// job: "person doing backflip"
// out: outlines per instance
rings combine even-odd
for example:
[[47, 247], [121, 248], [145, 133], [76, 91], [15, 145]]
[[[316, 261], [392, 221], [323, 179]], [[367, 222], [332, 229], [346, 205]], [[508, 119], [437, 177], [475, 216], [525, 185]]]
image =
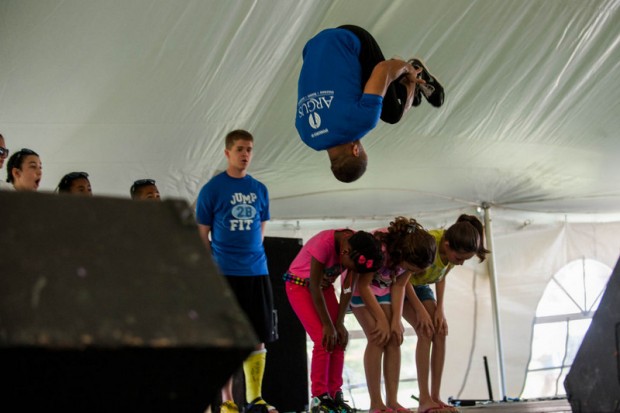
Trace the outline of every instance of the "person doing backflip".
[[318, 151], [326, 150], [330, 159], [332, 172], [337, 179], [343, 182], [353, 182], [364, 174], [367, 164], [367, 156], [360, 139], [377, 126], [378, 119], [391, 124], [397, 124], [410, 107], [420, 105], [422, 94], [432, 106], [440, 107], [444, 100], [443, 86], [428, 71], [420, 60], [413, 58], [406, 61], [395, 59], [386, 60], [376, 40], [363, 28], [351, 24], [335, 28], [325, 29], [308, 41], [303, 50], [303, 62], [298, 83], [298, 96], [295, 126], [303, 143]]

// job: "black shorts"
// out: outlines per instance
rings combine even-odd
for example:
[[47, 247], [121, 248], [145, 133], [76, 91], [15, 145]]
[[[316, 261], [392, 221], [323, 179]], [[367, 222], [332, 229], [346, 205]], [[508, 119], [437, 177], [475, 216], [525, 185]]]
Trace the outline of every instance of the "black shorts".
[[[348, 30], [355, 34], [360, 41], [361, 45], [359, 60], [362, 71], [362, 82], [361, 87], [364, 88], [373, 71], [375, 66], [382, 61], [386, 60], [378, 44], [372, 35], [367, 31], [359, 26], [351, 25], [344, 25], [339, 28]], [[404, 111], [404, 106], [407, 96], [407, 88], [399, 82], [400, 78], [398, 78], [389, 85], [383, 100], [382, 112], [380, 117], [385, 123], [395, 124], [400, 120]]]
[[272, 342], [278, 339], [277, 311], [274, 307], [273, 294], [269, 275], [263, 276], [225, 276], [231, 289], [235, 295], [240, 306], [248, 318], [258, 338], [261, 343], [267, 343]]

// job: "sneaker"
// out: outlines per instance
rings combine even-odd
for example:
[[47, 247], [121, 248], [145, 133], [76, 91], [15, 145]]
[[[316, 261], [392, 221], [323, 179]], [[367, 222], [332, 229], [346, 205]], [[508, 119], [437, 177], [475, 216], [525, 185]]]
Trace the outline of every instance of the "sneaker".
[[312, 398], [311, 402], [310, 413], [340, 413], [340, 408], [336, 404], [334, 400], [330, 397], [328, 393], [323, 394]]
[[239, 409], [237, 405], [232, 401], [224, 401], [220, 407], [220, 413], [239, 413]]
[[338, 391], [335, 395], [334, 400], [335, 404], [336, 404], [340, 411], [340, 413], [353, 413], [358, 411], [346, 403], [349, 401], [344, 400], [343, 392], [342, 391]]
[[243, 413], [267, 413], [273, 410], [276, 410], [276, 408], [270, 405], [263, 400], [262, 397], [258, 397], [244, 407]]
[[439, 107], [443, 105], [444, 99], [444, 89], [437, 79], [433, 76], [419, 59], [413, 58], [407, 61], [416, 68], [421, 68], [422, 70], [418, 77], [427, 82], [424, 84], [419, 84], [418, 87], [426, 99], [432, 106]]

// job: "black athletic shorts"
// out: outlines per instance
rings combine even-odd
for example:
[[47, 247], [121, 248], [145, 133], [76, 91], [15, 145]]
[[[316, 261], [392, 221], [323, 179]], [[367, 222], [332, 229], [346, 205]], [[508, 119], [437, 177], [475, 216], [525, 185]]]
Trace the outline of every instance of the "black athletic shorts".
[[[367, 31], [359, 26], [351, 25], [343, 25], [338, 27], [350, 31], [360, 40], [361, 46], [359, 60], [362, 71], [361, 87], [364, 88], [373, 71], [375, 66], [380, 62], [386, 60], [378, 44], [372, 35]], [[380, 116], [381, 120], [387, 123], [394, 124], [400, 120], [404, 111], [404, 106], [407, 96], [407, 88], [399, 82], [400, 78], [394, 81], [389, 85], [383, 100], [382, 112]]]
[[241, 308], [248, 318], [258, 338], [261, 343], [267, 343], [272, 342], [278, 339], [278, 328], [277, 311], [274, 307], [273, 294], [269, 275], [262, 276], [225, 276]]

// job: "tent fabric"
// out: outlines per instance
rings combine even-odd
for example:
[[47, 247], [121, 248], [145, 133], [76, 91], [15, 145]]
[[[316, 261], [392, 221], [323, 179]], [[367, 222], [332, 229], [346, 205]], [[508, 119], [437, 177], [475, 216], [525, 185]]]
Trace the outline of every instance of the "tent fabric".
[[[6, 0], [0, 6], [0, 51], [3, 57], [0, 72], [0, 120], [9, 148], [30, 147], [40, 152], [45, 169], [41, 189], [53, 190], [64, 173], [74, 170], [89, 171], [95, 194], [127, 197], [132, 180], [148, 176], [156, 179], [163, 196], [194, 200], [201, 186], [218, 170], [224, 169], [223, 136], [232, 129], [245, 127], [257, 137], [251, 173], [270, 187], [273, 219], [366, 217], [459, 208], [484, 203], [544, 212], [617, 212], [620, 194], [619, 127], [620, 2], [607, 0], [475, 1], [349, 1], [143, 0], [102, 2], [70, 0]], [[322, 29], [346, 23], [357, 24], [371, 31], [387, 56], [420, 56], [445, 85], [447, 102], [438, 110], [424, 102], [397, 125], [381, 124], [363, 139], [369, 156], [368, 172], [357, 183], [343, 184], [332, 178], [326, 154], [306, 148], [297, 137], [294, 125], [297, 80], [304, 42]]]
[[[52, 192], [65, 172], [88, 171], [95, 195], [129, 198], [129, 188], [135, 179], [155, 178], [163, 198], [182, 198], [192, 205], [202, 185], [226, 166], [223, 138], [228, 131], [242, 127], [255, 135], [255, 155], [249, 172], [269, 187], [272, 222], [267, 227], [268, 235], [307, 238], [320, 229], [347, 226], [359, 229], [383, 227], [396, 215], [413, 216], [429, 228], [450, 225], [461, 212], [477, 214], [484, 204], [492, 209], [496, 236], [494, 250], [504, 332], [508, 395], [517, 395], [522, 387], [531, 322], [537, 302], [551, 276], [572, 259], [583, 256], [598, 259], [613, 269], [620, 249], [617, 235], [620, 223], [620, 92], [620, 0], [415, 0], [175, 0], [46, 0], [5, 0], [0, 3], [0, 129], [11, 152], [25, 146], [40, 153], [44, 171], [41, 190]], [[361, 25], [374, 35], [386, 56], [421, 57], [444, 85], [447, 99], [439, 110], [423, 102], [395, 126], [381, 123], [362, 140], [370, 158], [367, 172], [359, 181], [346, 185], [333, 179], [326, 154], [303, 146], [293, 127], [303, 44], [322, 29], [344, 24]], [[487, 265], [470, 262], [450, 275], [447, 313], [464, 317], [452, 323], [444, 388], [451, 393], [462, 386], [473, 342], [473, 360], [495, 355]], [[482, 372], [475, 372], [476, 380], [467, 380], [462, 397], [484, 397], [486, 390]]]

